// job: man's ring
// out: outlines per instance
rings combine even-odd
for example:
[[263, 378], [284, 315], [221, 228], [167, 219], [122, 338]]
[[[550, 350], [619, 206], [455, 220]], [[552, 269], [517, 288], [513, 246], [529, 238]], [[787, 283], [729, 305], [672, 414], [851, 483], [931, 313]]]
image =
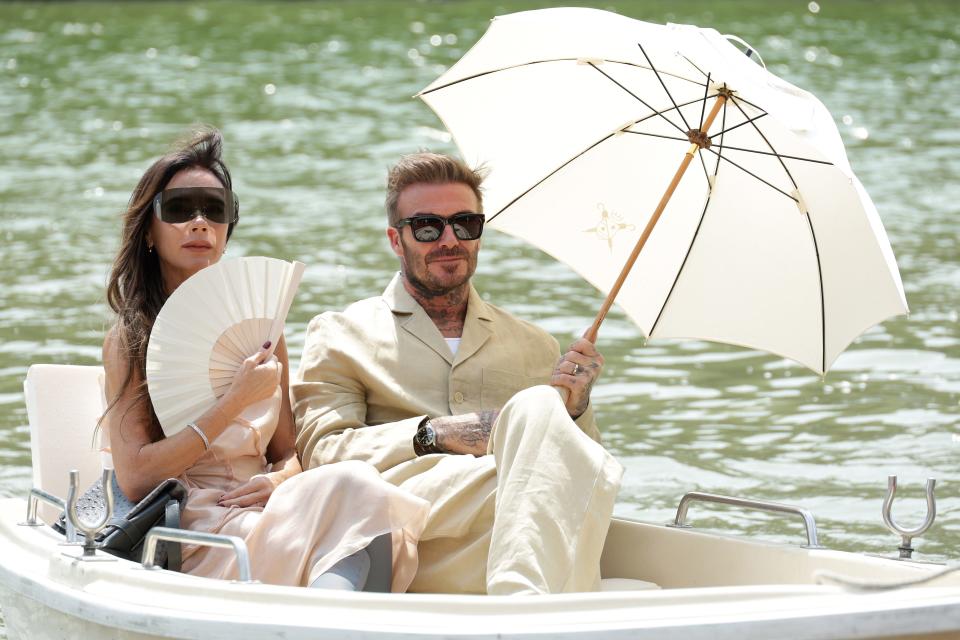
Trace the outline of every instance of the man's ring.
[[574, 367], [572, 373], [573, 376], [577, 376], [583, 368], [578, 364], [580, 363], [574, 363]]

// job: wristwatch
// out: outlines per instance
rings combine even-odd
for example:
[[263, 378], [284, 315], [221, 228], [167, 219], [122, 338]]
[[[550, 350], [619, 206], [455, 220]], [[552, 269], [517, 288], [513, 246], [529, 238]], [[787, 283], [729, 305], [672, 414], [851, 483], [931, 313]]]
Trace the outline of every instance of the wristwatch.
[[443, 450], [437, 445], [436, 438], [436, 433], [434, 429], [430, 424], [429, 418], [425, 418], [420, 424], [418, 429], [413, 439], [413, 447], [415, 452], [418, 456], [436, 453], [443, 453]]

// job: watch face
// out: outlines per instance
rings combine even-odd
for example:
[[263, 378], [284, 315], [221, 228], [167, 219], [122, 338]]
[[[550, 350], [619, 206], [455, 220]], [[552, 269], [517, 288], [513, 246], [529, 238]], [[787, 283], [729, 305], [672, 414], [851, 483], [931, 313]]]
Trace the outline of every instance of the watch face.
[[435, 430], [428, 424], [426, 424], [419, 429], [416, 435], [419, 445], [426, 447], [432, 447], [435, 443]]

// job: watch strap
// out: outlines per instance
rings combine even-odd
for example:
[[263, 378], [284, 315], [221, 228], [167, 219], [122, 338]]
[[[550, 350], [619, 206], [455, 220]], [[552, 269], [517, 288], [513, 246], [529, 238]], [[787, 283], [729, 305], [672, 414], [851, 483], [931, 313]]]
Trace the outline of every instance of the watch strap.
[[425, 417], [420, 423], [413, 439], [413, 448], [417, 456], [440, 453], [445, 453], [436, 443], [436, 432], [430, 424], [430, 417]]

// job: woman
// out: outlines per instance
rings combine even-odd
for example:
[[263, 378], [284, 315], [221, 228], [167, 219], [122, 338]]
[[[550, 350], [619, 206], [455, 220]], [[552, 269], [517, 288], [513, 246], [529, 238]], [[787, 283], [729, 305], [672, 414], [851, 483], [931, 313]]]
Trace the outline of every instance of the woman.
[[[216, 130], [204, 130], [154, 163], [139, 180], [123, 218], [122, 243], [111, 273], [106, 297], [118, 317], [106, 337], [103, 350], [108, 408], [103, 418], [120, 490], [135, 502], [166, 478], [178, 477], [190, 490], [181, 522], [184, 528], [241, 536], [249, 546], [253, 577], [265, 583], [361, 589], [370, 563], [366, 550], [386, 546], [385, 564], [392, 562], [392, 590], [405, 591], [416, 570], [416, 545], [429, 505], [383, 481], [372, 467], [360, 462], [347, 462], [303, 472], [296, 456], [294, 426], [288, 392], [288, 357], [282, 337], [272, 358], [265, 358], [269, 344], [245, 361], [228, 389], [215, 406], [174, 435], [165, 438], [148, 397], [145, 379], [146, 351], [151, 328], [164, 301], [188, 277], [222, 258], [239, 216], [229, 171], [221, 159], [221, 136]], [[236, 578], [236, 567], [228, 551], [187, 545], [183, 550], [183, 571], [214, 578]]]

